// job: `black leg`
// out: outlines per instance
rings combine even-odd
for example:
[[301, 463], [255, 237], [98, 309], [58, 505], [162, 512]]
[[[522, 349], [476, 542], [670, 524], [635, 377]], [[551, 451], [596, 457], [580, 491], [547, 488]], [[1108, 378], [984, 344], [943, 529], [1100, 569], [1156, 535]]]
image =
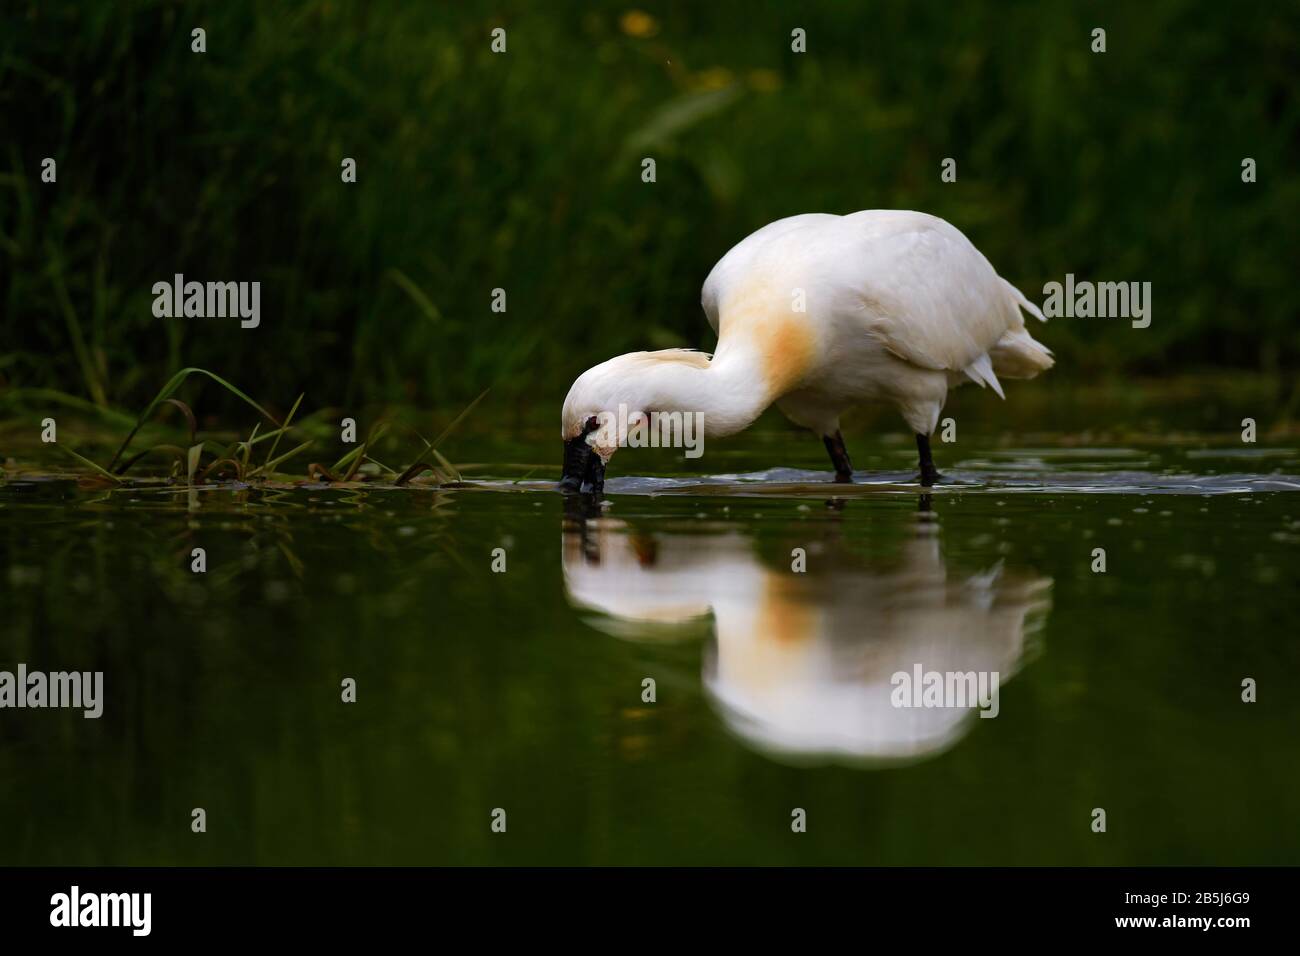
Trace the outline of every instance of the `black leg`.
[[837, 430], [833, 436], [823, 436], [823, 441], [836, 471], [835, 482], [840, 483], [852, 483], [853, 469], [841, 433]]
[[920, 482], [923, 487], [931, 487], [941, 478], [934, 464], [930, 446], [929, 436], [921, 434], [916, 434], [916, 441], [919, 454], [920, 474]]

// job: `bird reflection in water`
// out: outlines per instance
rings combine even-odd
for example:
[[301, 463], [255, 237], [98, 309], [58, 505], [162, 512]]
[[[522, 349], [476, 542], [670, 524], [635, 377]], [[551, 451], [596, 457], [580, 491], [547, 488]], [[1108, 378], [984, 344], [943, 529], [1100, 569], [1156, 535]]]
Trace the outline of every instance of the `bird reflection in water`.
[[841, 761], [858, 764], [897, 764], [935, 756], [962, 738], [976, 722], [977, 700], [962, 706], [898, 706], [898, 673], [997, 673], [1004, 685], [1024, 660], [1027, 639], [1041, 629], [1050, 607], [1051, 578], [997, 564], [981, 572], [961, 574], [949, 569], [941, 547], [939, 522], [926, 494], [906, 536], [901, 556], [880, 565], [848, 550], [839, 520], [810, 523], [806, 573], [759, 560], [754, 539], [740, 530], [644, 532], [576, 503], [570, 507], [563, 534], [563, 573], [569, 602], [581, 610], [599, 612], [588, 620], [594, 627], [621, 638], [642, 641], [685, 639], [700, 634], [712, 617], [712, 632], [704, 657], [703, 685], [730, 730], [748, 745], [774, 757], [799, 762]]

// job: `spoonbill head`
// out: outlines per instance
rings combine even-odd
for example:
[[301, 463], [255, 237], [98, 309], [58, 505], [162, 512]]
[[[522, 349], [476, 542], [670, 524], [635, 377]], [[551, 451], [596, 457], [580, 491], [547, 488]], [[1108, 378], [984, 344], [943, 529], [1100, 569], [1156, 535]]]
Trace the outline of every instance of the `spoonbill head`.
[[1031, 378], [1054, 364], [1049, 350], [1027, 333], [1021, 309], [1045, 322], [1042, 313], [1008, 282], [958, 229], [938, 217], [914, 211], [872, 210], [845, 215], [807, 214], [775, 221], [742, 240], [716, 264], [703, 285], [701, 305], [719, 340], [713, 355], [684, 349], [628, 353], [586, 370], [572, 385], [561, 413], [564, 456], [561, 490], [600, 493], [608, 460], [626, 441], [627, 429], [656, 416], [696, 416], [707, 439], [741, 432], [771, 405], [823, 438], [839, 482], [851, 482], [853, 471], [838, 423], [845, 410], [867, 402], [893, 404], [917, 438], [921, 485], [930, 486], [939, 478], [928, 444], [950, 389], [970, 380], [1004, 397], [1000, 378]]

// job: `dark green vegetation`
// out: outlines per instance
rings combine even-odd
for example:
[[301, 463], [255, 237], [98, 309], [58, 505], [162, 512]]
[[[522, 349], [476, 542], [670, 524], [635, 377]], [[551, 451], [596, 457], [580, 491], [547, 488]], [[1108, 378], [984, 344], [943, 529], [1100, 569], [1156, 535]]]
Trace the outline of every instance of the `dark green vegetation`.
[[[281, 415], [305, 389], [319, 406], [398, 401], [457, 410], [489, 386], [500, 401], [558, 402], [576, 372], [624, 349], [712, 344], [697, 297], [706, 271], [731, 244], [765, 222], [796, 212], [910, 206], [952, 220], [1029, 296], [1071, 271], [1082, 279], [1152, 281], [1154, 318], [1149, 330], [1096, 320], [1057, 320], [1040, 334], [1060, 359], [1053, 378], [1156, 374], [1210, 365], [1272, 371], [1295, 369], [1300, 351], [1292, 273], [1300, 245], [1299, 9], [1293, 4], [1118, 3], [816, 4], [796, 13], [783, 3], [640, 3], [650, 18], [624, 19], [629, 4], [471, 3], [10, 2], [0, 32], [0, 394], [10, 409], [48, 406], [51, 389], [105, 406], [138, 410], [177, 368], [200, 364], [231, 379]], [[263, 282], [262, 326], [152, 316], [150, 286], [180, 271], [191, 278]], [[640, 182], [640, 157], [657, 157], [658, 183]], [[1108, 29], [1108, 53], [1089, 52], [1089, 30]], [[490, 53], [489, 30], [508, 29], [508, 53]], [[792, 27], [808, 30], [809, 53], [790, 53]], [[58, 184], [39, 182], [43, 157], [58, 160]], [[339, 182], [342, 158], [357, 159], [359, 182]], [[193, 26], [207, 29], [207, 54], [189, 51]], [[1259, 182], [1241, 183], [1240, 161], [1257, 159]], [[958, 182], [939, 182], [943, 158], [957, 158]], [[488, 310], [496, 287], [508, 291], [508, 313]]]
[[[57, 441], [57, 429], [41, 438], [47, 449], [60, 449], [87, 469], [85, 482], [123, 485], [133, 467], [141, 463], [163, 481], [183, 478], [188, 487], [231, 480], [245, 484], [275, 480], [289, 461], [329, 438], [332, 430], [323, 420], [324, 411], [312, 416], [319, 421], [295, 420], [303, 399], [301, 394], [283, 418], [277, 418], [233, 384], [206, 369], [186, 368], [174, 375], [143, 410], [105, 465]], [[413, 461], [401, 468], [392, 468], [375, 457], [386, 436], [391, 447], [394, 421], [386, 417], [370, 422], [363, 433], [353, 418], [341, 420], [338, 438], [347, 448], [332, 465], [309, 461], [303, 469], [308, 480], [347, 485], [382, 477], [400, 487], [429, 472], [440, 486], [460, 482], [459, 470], [439, 451], [439, 445], [473, 410], [486, 393], [482, 393], [431, 442], [407, 425], [407, 441], [416, 440], [422, 446]], [[197, 416], [189, 405], [174, 395], [192, 378], [215, 383], [257, 413], [259, 419], [246, 439], [229, 441], [200, 436]], [[132, 444], [159, 412], [178, 410], [188, 428], [188, 440], [183, 446], [164, 441]], [[307, 439], [278, 455], [285, 434], [295, 433]], [[170, 464], [170, 468], [159, 468], [159, 459]], [[53, 430], [56, 420], [45, 419]]]

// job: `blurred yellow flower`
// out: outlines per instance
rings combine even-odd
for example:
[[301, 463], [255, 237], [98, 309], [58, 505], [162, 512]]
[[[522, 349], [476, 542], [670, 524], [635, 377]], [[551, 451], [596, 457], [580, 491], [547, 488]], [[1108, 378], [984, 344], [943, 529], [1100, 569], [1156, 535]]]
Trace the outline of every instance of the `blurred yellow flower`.
[[658, 33], [659, 26], [656, 20], [650, 15], [640, 10], [633, 9], [624, 13], [620, 19], [620, 25], [623, 32], [630, 36], [638, 38], [646, 38], [651, 37]]
[[758, 92], [774, 92], [782, 86], [781, 76], [776, 71], [768, 69], [755, 69], [749, 73], [749, 85]]
[[699, 89], [708, 90], [724, 88], [733, 82], [733, 74], [726, 67], [712, 67], [697, 73], [693, 79], [693, 85]]

